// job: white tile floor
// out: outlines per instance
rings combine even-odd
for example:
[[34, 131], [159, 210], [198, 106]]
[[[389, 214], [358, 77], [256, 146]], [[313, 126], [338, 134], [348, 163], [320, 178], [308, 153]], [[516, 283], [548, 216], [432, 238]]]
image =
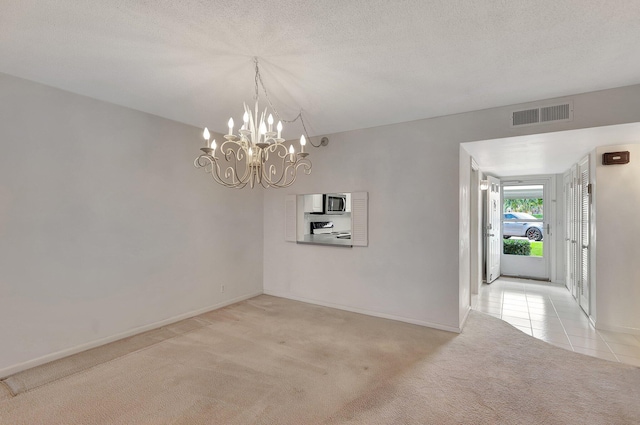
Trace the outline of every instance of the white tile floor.
[[609, 360], [640, 366], [640, 335], [634, 335], [598, 330], [593, 327], [585, 314], [567, 289], [563, 286], [518, 279], [501, 278], [488, 285], [483, 284], [479, 295], [472, 298], [472, 308], [504, 320], [527, 334], [565, 349]]

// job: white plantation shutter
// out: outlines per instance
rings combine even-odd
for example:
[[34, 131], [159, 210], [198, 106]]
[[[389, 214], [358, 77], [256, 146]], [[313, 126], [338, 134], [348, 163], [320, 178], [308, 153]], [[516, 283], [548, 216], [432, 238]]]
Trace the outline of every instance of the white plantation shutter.
[[587, 157], [579, 163], [581, 195], [580, 204], [580, 233], [581, 263], [580, 286], [580, 304], [588, 315], [590, 312], [590, 297], [589, 290], [590, 286], [589, 269], [589, 247], [590, 243], [589, 238], [590, 214], [589, 171], [589, 157]]
[[581, 208], [582, 212], [581, 223], [582, 256], [583, 270], [582, 274], [585, 285], [588, 285], [588, 259], [587, 252], [589, 244], [589, 203], [588, 184], [589, 186], [588, 168], [581, 170], [581, 180], [583, 191], [582, 190]]
[[352, 232], [351, 241], [353, 246], [368, 246], [368, 192], [353, 192], [351, 195], [351, 234]]

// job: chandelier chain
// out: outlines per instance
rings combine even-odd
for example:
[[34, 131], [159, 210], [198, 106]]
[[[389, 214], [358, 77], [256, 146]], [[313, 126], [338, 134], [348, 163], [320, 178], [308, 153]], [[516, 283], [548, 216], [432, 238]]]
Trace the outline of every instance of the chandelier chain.
[[312, 140], [309, 136], [302, 114], [302, 108], [296, 117], [292, 120], [286, 120], [281, 117], [278, 111], [272, 103], [265, 86], [259, 69], [258, 58], [254, 56], [255, 72], [255, 91], [254, 100], [258, 101], [259, 91], [259, 85], [261, 86], [266, 100], [269, 105], [274, 112], [277, 118], [284, 123], [291, 123], [295, 122], [300, 118], [306, 138], [313, 147], [317, 148], [321, 146], [320, 144], [316, 145], [312, 142]]

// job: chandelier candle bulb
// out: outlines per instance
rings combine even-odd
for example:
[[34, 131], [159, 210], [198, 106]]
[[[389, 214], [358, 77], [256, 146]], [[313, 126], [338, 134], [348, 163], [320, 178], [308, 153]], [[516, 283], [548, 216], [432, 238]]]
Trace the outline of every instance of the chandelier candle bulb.
[[277, 125], [277, 138], [280, 139], [281, 139], [281, 134], [283, 127], [281, 121], [279, 121]]
[[274, 120], [272, 114], [270, 114], [268, 118], [268, 131], [271, 132], [272, 132], [273, 124]]
[[211, 143], [211, 148], [212, 150], [213, 148], [214, 152], [217, 146], [214, 138]]
[[290, 145], [289, 151], [290, 155], [290, 160], [291, 162], [295, 162], [295, 150], [293, 146], [294, 145]]
[[205, 127], [203, 134], [203, 138], [205, 139], [206, 143], [206, 147], [209, 147], [209, 144], [210, 134], [207, 127]]
[[304, 153], [304, 147], [306, 144], [306, 140], [304, 135], [302, 135], [300, 139], [301, 151], [301, 153]]
[[229, 136], [231, 136], [233, 135], [233, 131], [234, 123], [233, 118], [230, 118], [228, 122], [229, 132]]
[[246, 110], [245, 112], [244, 110], [244, 114], [242, 117], [242, 123], [243, 121], [242, 128], [243, 130], [247, 128], [247, 124], [249, 123], [249, 115]]

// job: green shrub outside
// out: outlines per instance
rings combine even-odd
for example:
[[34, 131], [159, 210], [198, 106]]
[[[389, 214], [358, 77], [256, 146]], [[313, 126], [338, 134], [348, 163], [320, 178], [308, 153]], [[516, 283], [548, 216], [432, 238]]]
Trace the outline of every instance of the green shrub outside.
[[504, 240], [504, 254], [529, 256], [531, 253], [531, 246], [528, 240], [519, 240], [513, 239], [515, 240]]

